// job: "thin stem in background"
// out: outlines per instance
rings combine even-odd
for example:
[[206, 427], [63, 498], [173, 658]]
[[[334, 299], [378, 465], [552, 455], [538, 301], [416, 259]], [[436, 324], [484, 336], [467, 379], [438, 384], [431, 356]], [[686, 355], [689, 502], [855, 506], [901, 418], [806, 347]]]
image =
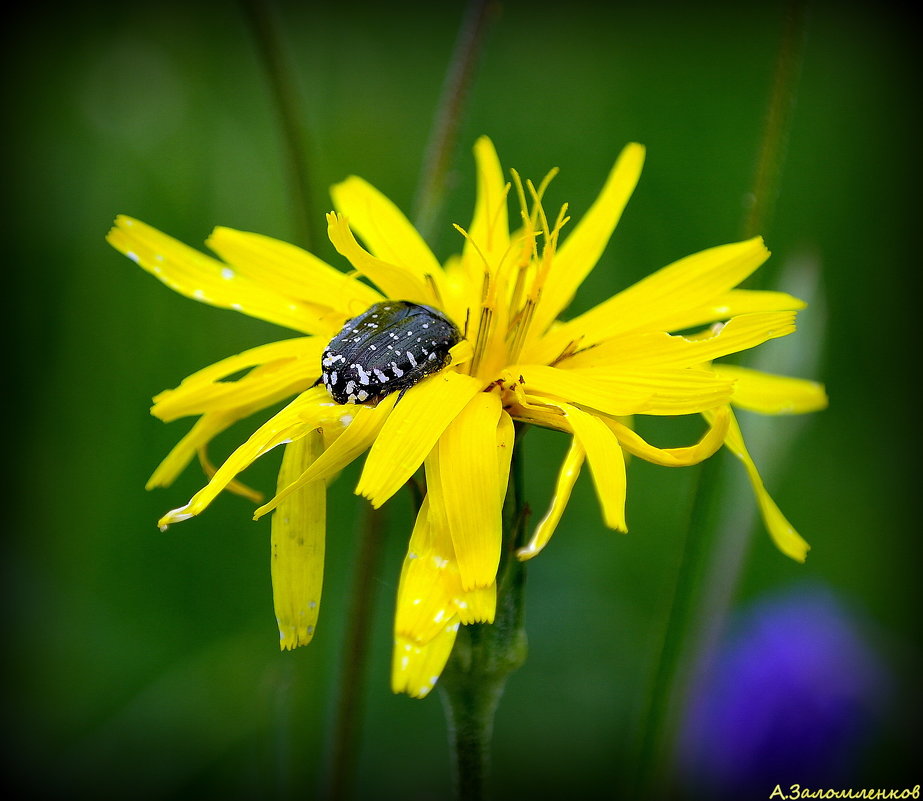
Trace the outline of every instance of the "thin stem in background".
[[325, 798], [334, 801], [349, 798], [354, 788], [360, 729], [375, 592], [378, 585], [375, 579], [382, 559], [385, 529], [384, 512], [369, 507], [366, 511], [361, 538], [357, 552], [357, 561], [351, 595], [351, 605], [347, 618], [347, 630], [344, 638], [342, 663], [339, 674], [340, 688], [331, 732], [327, 782]]
[[763, 137], [759, 147], [752, 189], [749, 195], [750, 205], [742, 226], [743, 236], [747, 238], [766, 233], [778, 196], [780, 179], [796, 104], [797, 91], [806, 39], [808, 8], [804, 0], [791, 0], [787, 6], [780, 46], [774, 70], [772, 87], [763, 132]]
[[296, 235], [299, 244], [306, 249], [316, 247], [318, 243], [316, 215], [311, 196], [311, 175], [307, 150], [307, 131], [299, 112], [301, 107], [292, 72], [283, 53], [276, 25], [266, 0], [241, 0], [252, 29], [259, 54], [264, 64], [274, 102], [278, 111], [287, 165]]
[[[724, 624], [749, 548], [751, 526], [726, 526], [720, 533], [714, 531], [719, 490], [727, 483], [724, 453], [705, 462], [700, 469], [662, 643], [647, 698], [647, 705], [639, 748], [637, 786], [641, 798], [657, 798], [670, 791], [678, 725], [686, 712], [693, 678], [704, 663]], [[806, 34], [807, 4], [794, 0], [789, 4], [775, 68], [763, 135], [758, 152], [751, 196], [752, 203], [742, 224], [745, 237], [761, 234], [769, 223], [778, 192], [795, 103]]]
[[471, 83], [477, 58], [481, 51], [485, 33], [494, 10], [492, 0], [470, 0], [458, 36], [444, 81], [432, 129], [425, 153], [421, 175], [414, 204], [414, 218], [418, 229], [425, 238], [430, 235], [443, 203], [447, 174], [456, 145], [461, 114]]

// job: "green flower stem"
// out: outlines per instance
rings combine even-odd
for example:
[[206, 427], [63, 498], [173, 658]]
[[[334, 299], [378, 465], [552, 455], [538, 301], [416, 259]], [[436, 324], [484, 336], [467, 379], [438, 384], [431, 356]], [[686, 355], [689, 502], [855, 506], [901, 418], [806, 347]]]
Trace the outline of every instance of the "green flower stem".
[[363, 523], [351, 595], [352, 602], [347, 619], [347, 628], [344, 640], [339, 693], [332, 727], [325, 798], [336, 801], [350, 797], [354, 786], [358, 753], [358, 744], [363, 702], [374, 596], [378, 583], [375, 579], [382, 558], [386, 527], [383, 512], [369, 507]]
[[259, 54], [264, 64], [274, 102], [277, 108], [288, 167], [294, 222], [298, 244], [307, 249], [315, 248], [321, 240], [317, 234], [317, 216], [312, 201], [309, 162], [307, 154], [307, 133], [299, 114], [300, 105], [293, 75], [282, 50], [279, 34], [266, 0], [241, 0], [244, 10], [252, 28]]
[[525, 577], [525, 565], [516, 558], [514, 551], [524, 543], [525, 524], [529, 511], [523, 499], [523, 463], [521, 440], [526, 428], [517, 428], [516, 442], [511, 465], [511, 479], [504, 508], [504, 547], [498, 574], [497, 616], [492, 624], [478, 624], [461, 627], [451, 655], [438, 685], [442, 697], [448, 725], [450, 746], [454, 756], [454, 772], [456, 796], [459, 801], [479, 801], [484, 798], [489, 765], [489, 750], [495, 714], [508, 677], [525, 662], [527, 651], [523, 608]]
[[442, 206], [448, 170], [455, 147], [462, 109], [471, 83], [475, 66], [493, 9], [492, 0], [470, 0], [457, 39], [445, 78], [432, 129], [425, 153], [423, 167], [414, 205], [414, 217], [418, 229], [426, 238], [429, 234]]

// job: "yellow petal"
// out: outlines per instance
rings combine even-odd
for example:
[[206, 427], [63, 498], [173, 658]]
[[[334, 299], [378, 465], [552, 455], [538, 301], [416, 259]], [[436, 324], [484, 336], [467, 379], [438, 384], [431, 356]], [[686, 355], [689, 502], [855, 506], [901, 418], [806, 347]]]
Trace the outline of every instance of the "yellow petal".
[[[311, 386], [320, 374], [320, 357], [327, 340], [317, 337], [305, 338], [287, 349], [265, 350], [258, 348], [223, 361], [191, 376], [174, 389], [164, 391], [155, 397], [151, 413], [166, 422], [185, 416], [217, 412], [242, 407], [250, 408], [255, 411]], [[222, 372], [229, 374], [243, 368], [246, 362], [252, 362], [259, 350], [262, 356], [277, 355], [288, 349], [288, 355], [259, 364], [245, 376], [233, 381], [216, 380], [210, 381], [203, 379], [206, 373], [214, 374], [218, 364], [223, 365]], [[241, 365], [228, 370], [233, 365]]]
[[617, 438], [601, 419], [568, 404], [556, 404], [564, 411], [566, 420], [585, 453], [606, 524], [610, 528], [625, 532], [627, 528], [625, 520], [625, 508], [627, 484], [624, 456]]
[[444, 278], [442, 267], [424, 240], [413, 225], [392, 201], [365, 180], [352, 175], [342, 182], [333, 186], [330, 191], [337, 211], [348, 219], [351, 227], [365, 243], [374, 256], [399, 267], [426, 283], [431, 279], [441, 288]]
[[582, 347], [601, 342], [623, 332], [641, 329], [669, 330], [664, 322], [714, 302], [715, 298], [726, 293], [757, 269], [770, 255], [760, 236], [746, 241], [715, 247], [686, 257], [650, 275], [623, 291], [548, 333], [528, 355], [536, 361], [546, 363], [556, 358], [569, 342], [577, 342]]
[[[746, 448], [741, 431], [734, 415], [730, 412], [730, 426], [724, 443], [732, 453], [743, 463], [754, 491], [764, 522], [775, 544], [783, 553], [799, 562], [804, 562], [810, 546], [798, 533], [781, 512], [766, 490], [755, 464]], [[713, 420], [717, 412], [713, 410], [705, 415], [708, 420]]]
[[497, 428], [501, 410], [500, 396], [492, 391], [475, 395], [440, 436], [435, 456], [427, 461], [427, 484], [430, 493], [444, 508], [459, 570], [463, 589], [489, 586], [495, 582], [502, 544], [501, 499], [498, 478]]
[[698, 463], [713, 455], [723, 445], [730, 421], [730, 415], [727, 407], [718, 407], [710, 418], [711, 422], [707, 431], [694, 446], [662, 449], [653, 446], [648, 443], [629, 427], [611, 418], [606, 419], [606, 424], [612, 429], [623, 448], [631, 454], [658, 465], [670, 467], [687, 466]]
[[732, 403], [736, 406], [764, 414], [797, 414], [817, 411], [827, 407], [828, 400], [823, 384], [808, 380], [778, 375], [732, 365], [712, 365], [715, 372], [723, 378], [735, 381]]
[[430, 513], [430, 494], [428, 494], [419, 510], [403, 564], [397, 598], [395, 618], [395, 635], [420, 644], [427, 643], [435, 637], [456, 614], [453, 598], [461, 589], [453, 547], [443, 526], [442, 537], [438, 527], [434, 526]]
[[328, 307], [338, 313], [331, 323], [334, 327], [330, 333], [335, 333], [342, 323], [342, 318], [353, 317], [383, 299], [379, 293], [352, 276], [346, 275], [310, 253], [294, 245], [262, 235], [218, 226], [205, 243], [239, 273], [274, 288], [278, 292]]
[[569, 369], [591, 367], [668, 368], [682, 368], [702, 364], [723, 356], [755, 347], [771, 339], [785, 336], [795, 331], [795, 311], [746, 314], [732, 318], [727, 324], [716, 326], [712, 331], [694, 339], [662, 332], [636, 332], [614, 337], [596, 346], [578, 352], [573, 356], [562, 361], [561, 365]]
[[238, 420], [232, 414], [216, 413], [202, 416], [179, 442], [175, 445], [153, 473], [146, 484], [145, 489], [169, 486], [202, 448], [216, 436]]
[[550, 506], [544, 517], [539, 521], [529, 542], [517, 551], [517, 558], [524, 561], [537, 555], [549, 541], [559, 523], [571, 495], [573, 487], [578, 477], [585, 458], [585, 452], [578, 439], [573, 437], [567, 454], [559, 471], [555, 489]]
[[672, 331], [686, 329], [723, 320], [739, 315], [760, 312], [783, 311], [795, 311], [805, 308], [807, 303], [787, 293], [775, 291], [733, 289], [718, 296], [698, 308], [685, 310], [675, 315], [665, 316], [660, 322], [661, 330]]
[[606, 369], [579, 369], [569, 370], [541, 365], [517, 365], [509, 369], [515, 375], [520, 374], [525, 378], [524, 386], [529, 394], [558, 399], [588, 407], [610, 416], [626, 416], [639, 413], [658, 415], [670, 415], [696, 413], [722, 404], [730, 399], [733, 385], [729, 380], [721, 379], [709, 370], [686, 368], [610, 372]]
[[462, 254], [462, 263], [477, 289], [481, 286], [480, 277], [483, 273], [486, 259], [488, 269], [496, 270], [510, 246], [507, 201], [508, 187], [504, 179], [501, 165], [492, 141], [487, 136], [480, 136], [474, 146], [477, 175], [477, 193], [474, 211]]
[[497, 448], [499, 485], [498, 487], [501, 507], [506, 497], [512, 457], [515, 441], [515, 426], [512, 418], [506, 410], [501, 410], [496, 432], [496, 444]]
[[427, 304], [438, 303], [431, 286], [418, 271], [412, 271], [374, 256], [360, 246], [353, 235], [346, 218], [336, 213], [327, 213], [328, 236], [338, 252], [350, 261], [353, 267], [379, 287], [388, 297], [407, 301]]
[[[263, 494], [240, 481], [233, 479], [224, 487], [227, 491], [245, 498], [255, 503], [260, 503], [263, 499]], [[209, 480], [215, 475], [217, 469], [207, 456], [207, 447], [204, 446], [198, 449], [198, 454], [200, 465], [204, 473]]]
[[209, 305], [237, 310], [253, 317], [307, 333], [330, 334], [329, 307], [305, 301], [280, 292], [271, 284], [240, 275], [230, 266], [199, 252], [139, 221], [126, 216], [118, 216], [107, 237], [109, 243], [175, 291]]
[[[325, 540], [326, 484], [322, 479], [308, 484], [286, 498], [278, 507], [272, 519], [271, 534], [271, 568], [274, 608], [280, 634], [280, 648], [285, 651], [306, 644], [312, 639], [317, 623], [323, 578]], [[278, 487], [283, 487], [289, 484], [319, 456], [323, 446], [321, 434], [315, 430], [286, 446], [279, 475]]]
[[416, 698], [423, 698], [432, 690], [439, 678], [451, 653], [460, 623], [456, 618], [447, 624], [439, 635], [424, 645], [420, 645], [399, 636], [395, 638], [392, 665], [392, 690], [396, 693], [402, 692]]
[[577, 289], [599, 260], [640, 177], [645, 155], [644, 147], [636, 143], [630, 143], [622, 151], [614, 165], [599, 196], [557, 251], [543, 290], [541, 301], [535, 313], [534, 326], [536, 331], [542, 332], [572, 300]]
[[374, 507], [378, 507], [399, 490], [420, 466], [446, 428], [474, 395], [480, 391], [481, 383], [469, 376], [449, 370], [445, 370], [422, 381], [408, 391], [394, 407], [369, 453], [355, 493], [370, 499]]
[[318, 387], [304, 392], [254, 432], [246, 442], [237, 448], [218, 470], [206, 486], [199, 490], [186, 505], [170, 511], [157, 523], [162, 529], [173, 523], [183, 521], [202, 512], [233, 478], [258, 458], [276, 446], [300, 438], [313, 428], [320, 426], [340, 412], [329, 401], [329, 395], [324, 388]]
[[254, 512], [254, 521], [273, 509], [291, 493], [308, 483], [322, 479], [328, 479], [344, 468], [371, 446], [385, 422], [395, 402], [396, 394], [392, 394], [380, 402], [376, 407], [358, 406], [341, 406], [342, 415], [354, 415], [345, 430], [297, 479], [279, 491], [276, 496]]

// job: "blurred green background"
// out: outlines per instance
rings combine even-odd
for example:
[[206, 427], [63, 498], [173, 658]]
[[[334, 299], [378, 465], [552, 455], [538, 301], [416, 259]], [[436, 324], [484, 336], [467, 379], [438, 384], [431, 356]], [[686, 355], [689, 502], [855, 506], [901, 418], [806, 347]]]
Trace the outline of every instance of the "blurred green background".
[[[176, 296], [108, 246], [103, 238], [117, 212], [133, 215], [197, 247], [217, 223], [290, 239], [297, 235], [277, 114], [246, 18], [237, 4], [112, 3], [36, 9], [10, 17], [3, 35], [7, 223], [5, 256], [13, 352], [7, 387], [12, 514], [4, 536], [6, 758], [32, 797], [159, 798], [313, 798], [322, 780], [364, 502], [353, 496], [358, 464], [331, 487], [325, 586], [319, 632], [310, 647], [279, 654], [269, 582], [268, 519], [253, 524], [247, 500], [223, 496], [205, 515], [161, 534], [153, 523], [199, 488], [202, 475], [191, 467], [171, 489], [145, 493], [145, 479], [189, 424], [164, 425], [147, 415], [150, 397], [205, 364], [290, 332]], [[778, 554], [760, 525], [737, 463], [723, 457], [724, 502], [712, 511], [716, 525], [753, 534], [741, 580], [727, 588], [737, 604], [813, 581], [833, 590], [849, 609], [890, 676], [891, 693], [846, 784], [912, 784], [911, 733], [918, 729], [920, 572], [914, 452], [918, 434], [910, 385], [920, 359], [911, 353], [917, 216], [917, 65], [907, 18], [887, 6], [829, 4], [811, 6], [799, 91], [774, 215], [762, 228], [773, 255], [761, 283], [811, 298], [797, 335], [761, 348], [768, 365], [827, 382], [832, 407], [816, 416], [741, 421], [773, 497], [813, 546], [803, 567]], [[740, 237], [786, 12], [783, 4], [538, 4], [501, 2], [476, 72], [433, 245], [442, 258], [461, 245], [450, 223], [468, 224], [473, 200], [472, 143], [482, 132], [492, 136], [504, 165], [539, 180], [551, 166], [562, 169], [548, 193], [551, 207], [567, 201], [575, 220], [587, 209], [624, 142], [637, 140], [648, 146], [647, 166], [614, 240], [572, 307], [579, 311], [678, 257]], [[527, 594], [528, 662], [510, 681], [496, 721], [492, 786], [498, 797], [611, 796], [632, 765], [638, 715], [665, 625], [698, 469], [673, 471], [634, 461], [629, 473], [629, 535], [604, 530], [588, 476], [582, 476], [555, 540], [529, 567]], [[351, 173], [366, 177], [408, 212], [463, 4], [282, 3], [272, 7], [303, 104], [317, 213], [328, 210], [327, 186]], [[439, 799], [450, 789], [441, 702], [393, 696], [388, 687], [393, 599], [410, 525], [410, 498], [388, 504], [385, 557], [376, 581], [371, 657], [356, 781], [360, 798]], [[529, 500], [543, 511], [566, 442], [537, 430], [527, 440]], [[642, 431], [663, 444], [692, 439], [695, 429], [664, 420]], [[271, 490], [278, 453], [248, 471], [249, 484]], [[214, 459], [248, 434], [249, 422], [223, 436], [211, 452]], [[339, 265], [329, 242], [316, 251]]]

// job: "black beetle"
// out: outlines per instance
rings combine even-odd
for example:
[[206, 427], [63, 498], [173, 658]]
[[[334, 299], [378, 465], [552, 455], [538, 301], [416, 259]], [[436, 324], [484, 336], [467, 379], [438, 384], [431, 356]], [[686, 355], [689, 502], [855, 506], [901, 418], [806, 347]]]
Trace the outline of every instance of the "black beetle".
[[336, 402], [341, 404], [356, 403], [373, 405], [394, 391], [405, 391], [427, 376], [440, 370], [450, 362], [449, 349], [463, 339], [458, 329], [442, 312], [429, 306], [403, 301], [390, 300], [377, 303], [361, 314], [347, 321], [342, 329], [329, 343], [322, 355], [322, 374], [320, 379]]

